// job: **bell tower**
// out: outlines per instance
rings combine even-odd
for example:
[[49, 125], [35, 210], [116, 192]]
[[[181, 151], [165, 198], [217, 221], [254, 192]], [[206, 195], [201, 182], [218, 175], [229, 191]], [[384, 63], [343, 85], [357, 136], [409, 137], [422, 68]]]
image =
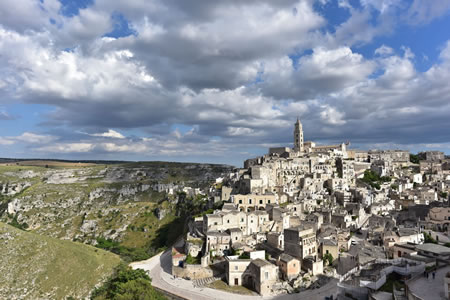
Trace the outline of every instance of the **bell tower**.
[[302, 124], [299, 119], [300, 118], [297, 118], [297, 122], [295, 123], [294, 134], [294, 150], [296, 151], [303, 152], [304, 150], [304, 138], [303, 133]]

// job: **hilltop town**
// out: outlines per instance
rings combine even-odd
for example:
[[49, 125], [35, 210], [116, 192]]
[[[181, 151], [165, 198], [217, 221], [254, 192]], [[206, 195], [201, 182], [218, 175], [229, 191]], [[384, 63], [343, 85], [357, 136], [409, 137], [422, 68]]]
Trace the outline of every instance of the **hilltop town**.
[[[270, 148], [266, 155], [246, 160], [244, 166], [216, 180], [214, 185], [201, 193], [209, 196], [208, 210], [190, 219], [188, 232], [171, 249], [171, 274], [176, 278], [191, 280], [195, 288], [209, 287], [218, 280], [224, 281], [230, 288], [244, 287], [263, 296], [296, 293], [334, 283], [339, 299], [390, 299], [389, 295], [419, 299], [436, 299], [448, 293], [446, 274], [450, 267], [450, 212], [448, 198], [450, 187], [450, 161], [442, 152], [432, 151], [413, 155], [403, 150], [351, 150], [349, 143], [333, 145], [320, 145], [304, 139], [302, 123], [297, 119], [293, 133], [294, 147]], [[423, 284], [436, 284], [431, 291], [428, 287], [424, 298]], [[171, 192], [170, 187], [161, 186]]]

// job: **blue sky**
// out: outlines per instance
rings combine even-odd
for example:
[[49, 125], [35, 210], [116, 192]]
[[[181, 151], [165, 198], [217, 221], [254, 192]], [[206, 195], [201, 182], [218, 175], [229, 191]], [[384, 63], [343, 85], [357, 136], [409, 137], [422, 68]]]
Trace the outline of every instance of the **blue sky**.
[[378, 0], [186, 1], [132, 1], [83, 0], [77, 1], [40, 0], [21, 0], [0, 2], [0, 147], [0, 157], [24, 157], [79, 159], [156, 160], [212, 162], [240, 165], [244, 159], [265, 153], [268, 147], [292, 144], [292, 128], [297, 116], [303, 121], [306, 139], [324, 144], [350, 140], [353, 148], [368, 149], [381, 148], [407, 149], [412, 151], [441, 150], [450, 154], [450, 21], [450, 1]]

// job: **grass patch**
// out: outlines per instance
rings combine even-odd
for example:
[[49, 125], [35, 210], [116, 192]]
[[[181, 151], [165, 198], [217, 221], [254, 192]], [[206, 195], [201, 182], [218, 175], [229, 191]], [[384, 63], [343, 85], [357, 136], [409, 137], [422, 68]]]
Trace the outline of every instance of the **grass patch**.
[[256, 293], [249, 289], [243, 286], [230, 286], [222, 280], [218, 280], [206, 285], [207, 287], [232, 293], [244, 295], [256, 295]]
[[18, 295], [31, 299], [63, 299], [69, 296], [78, 299], [87, 297], [94, 287], [111, 275], [114, 269], [120, 262], [119, 256], [84, 244], [60, 240], [23, 231], [0, 222], [0, 236], [10, 235], [13, 239], [0, 239], [0, 273], [2, 277], [0, 284], [0, 299], [10, 299]]
[[405, 284], [398, 279], [400, 279], [399, 276], [393, 273], [390, 273], [386, 279], [386, 283], [378, 290], [390, 293], [394, 293], [393, 292], [395, 286], [395, 289], [400, 290], [401, 288], [405, 288]]

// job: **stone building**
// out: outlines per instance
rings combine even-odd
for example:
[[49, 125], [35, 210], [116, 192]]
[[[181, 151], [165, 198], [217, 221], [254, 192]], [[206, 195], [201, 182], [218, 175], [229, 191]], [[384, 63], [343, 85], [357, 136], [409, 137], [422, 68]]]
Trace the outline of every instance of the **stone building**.
[[244, 194], [246, 195], [239, 194], [231, 196], [232, 201], [241, 211], [264, 210], [267, 204], [276, 204], [276, 195], [271, 193], [267, 194]]
[[240, 286], [244, 285], [244, 273], [246, 273], [246, 271], [251, 261], [250, 259], [239, 259], [232, 257], [226, 257], [226, 272], [225, 272], [228, 285], [233, 286]]
[[439, 151], [426, 151], [425, 154], [425, 159], [428, 161], [432, 161], [439, 162], [445, 159], [445, 155], [443, 152]]
[[253, 211], [249, 212], [237, 211], [230, 211], [226, 212], [220, 211], [222, 212], [211, 214], [206, 214], [203, 218], [203, 232], [206, 233], [210, 231], [224, 231], [235, 228], [240, 229], [244, 235], [249, 235], [258, 232], [267, 232], [269, 228], [270, 224], [269, 216], [266, 211]]
[[284, 253], [280, 255], [278, 263], [280, 271], [284, 280], [288, 280], [289, 281], [298, 276], [300, 272], [301, 266], [301, 264], [299, 260], [287, 254]]
[[257, 292], [263, 296], [270, 295], [273, 284], [277, 282], [278, 278], [278, 267], [262, 259], [239, 259], [236, 257], [226, 257], [226, 280], [230, 286], [245, 286]]
[[338, 258], [339, 254], [339, 252], [338, 241], [334, 239], [320, 239], [320, 243], [319, 247], [318, 252], [319, 257], [323, 259], [324, 254], [331, 254], [333, 258], [334, 259]]
[[267, 235], [267, 242], [271, 247], [280, 249], [281, 250], [285, 249], [284, 248], [284, 236], [283, 232], [269, 232]]
[[304, 141], [303, 130], [302, 125], [299, 119], [297, 117], [297, 122], [295, 123], [294, 132], [294, 151], [301, 152], [305, 151], [304, 150]]
[[289, 228], [284, 230], [284, 241], [285, 253], [302, 260], [307, 257], [312, 257], [316, 258], [317, 254], [316, 235], [313, 228], [306, 228], [301, 226], [297, 226], [299, 227]]
[[264, 296], [271, 294], [273, 284], [277, 282], [278, 276], [278, 267], [272, 264], [267, 261], [260, 259], [255, 259], [257, 260], [252, 260], [249, 266], [249, 273], [247, 281], [249, 287], [250, 287], [261, 295]]
[[213, 255], [223, 256], [224, 255], [230, 250], [230, 243], [231, 239], [230, 234], [226, 233], [227, 232], [212, 231], [208, 231], [206, 235], [206, 240], [208, 247], [209, 250], [213, 252]]

